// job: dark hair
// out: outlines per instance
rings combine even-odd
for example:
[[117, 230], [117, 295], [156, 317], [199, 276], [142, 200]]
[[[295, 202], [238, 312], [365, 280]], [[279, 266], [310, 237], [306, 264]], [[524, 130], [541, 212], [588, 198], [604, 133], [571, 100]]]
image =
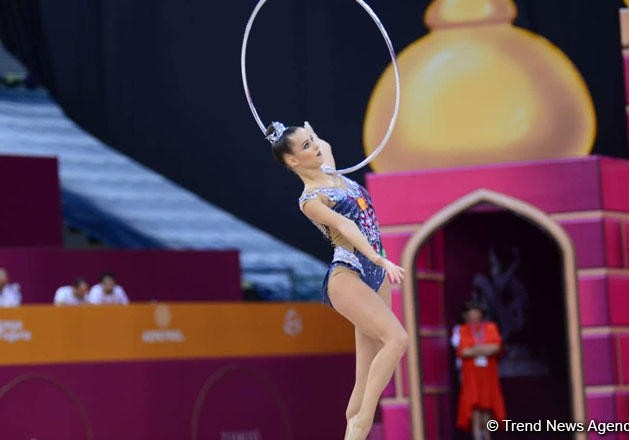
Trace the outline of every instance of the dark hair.
[[73, 281], [72, 286], [77, 287], [79, 287], [80, 284], [85, 284], [89, 285], [86, 278], [82, 277], [78, 277]]
[[481, 312], [484, 317], [485, 313], [485, 308], [479, 302], [475, 301], [467, 301], [463, 306], [462, 312], [465, 314], [471, 310], [477, 310]]
[[[272, 153], [275, 160], [282, 165], [286, 166], [284, 159], [284, 155], [292, 153], [291, 145], [289, 137], [296, 131], [298, 127], [294, 126], [290, 126], [284, 131], [282, 135], [277, 141], [272, 143]], [[273, 125], [269, 125], [266, 130], [265, 135], [269, 136], [275, 133], [275, 128]]]
[[108, 277], [114, 279], [112, 280], [116, 280], [116, 278], [112, 272], [103, 272], [100, 277], [100, 282], [101, 282], [106, 278]]

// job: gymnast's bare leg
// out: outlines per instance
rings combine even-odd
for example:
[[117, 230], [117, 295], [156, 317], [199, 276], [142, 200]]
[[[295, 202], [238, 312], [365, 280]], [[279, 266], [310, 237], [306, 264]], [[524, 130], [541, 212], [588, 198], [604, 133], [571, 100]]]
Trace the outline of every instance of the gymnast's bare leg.
[[378, 296], [359, 278], [358, 274], [343, 272], [334, 277], [329, 284], [329, 295], [335, 309], [355, 326], [356, 340], [356, 383], [347, 408], [348, 421], [345, 440], [365, 440], [370, 431], [381, 394], [391, 378], [400, 359], [408, 347], [408, 335], [389, 307], [390, 289], [386, 278]]
[[[382, 345], [380, 342], [372, 339], [355, 327], [356, 366], [355, 378], [355, 384], [346, 409], [346, 420], [348, 421], [359, 412], [364, 394], [369, 368], [373, 359]], [[388, 307], [391, 308], [391, 291], [389, 283], [385, 279], [378, 293]], [[347, 437], [347, 429], [344, 437]]]

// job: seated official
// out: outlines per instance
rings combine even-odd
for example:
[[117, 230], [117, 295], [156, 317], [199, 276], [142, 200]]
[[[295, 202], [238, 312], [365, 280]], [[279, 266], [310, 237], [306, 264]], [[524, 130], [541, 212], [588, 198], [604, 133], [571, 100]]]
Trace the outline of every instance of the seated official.
[[127, 295], [123, 288], [117, 284], [115, 276], [111, 273], [102, 273], [100, 283], [95, 285], [91, 288], [87, 298], [89, 303], [98, 305], [107, 304], [128, 304], [129, 302]]
[[85, 278], [77, 278], [72, 284], [60, 287], [56, 290], [54, 298], [54, 305], [80, 305], [87, 304], [87, 294], [89, 291], [89, 284]]
[[20, 290], [20, 285], [17, 283], [10, 283], [10, 278], [8, 273], [5, 268], [0, 268], [0, 307], [13, 307], [21, 305], [22, 296]]

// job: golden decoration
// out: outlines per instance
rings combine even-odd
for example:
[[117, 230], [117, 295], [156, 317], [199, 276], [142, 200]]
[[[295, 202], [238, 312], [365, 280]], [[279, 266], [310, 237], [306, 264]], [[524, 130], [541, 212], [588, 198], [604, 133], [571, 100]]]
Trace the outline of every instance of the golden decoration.
[[[511, 25], [518, 12], [512, 0], [434, 0], [425, 13], [425, 21], [431, 31], [402, 51], [398, 57], [402, 90], [399, 119], [389, 144], [372, 163], [374, 170], [383, 172], [537, 159], [547, 159], [588, 155], [592, 148], [596, 129], [595, 111], [587, 86], [576, 68], [563, 52], [543, 37]], [[366, 113], [363, 132], [366, 154], [370, 153], [384, 133], [394, 101], [393, 72], [390, 64], [374, 88]]]

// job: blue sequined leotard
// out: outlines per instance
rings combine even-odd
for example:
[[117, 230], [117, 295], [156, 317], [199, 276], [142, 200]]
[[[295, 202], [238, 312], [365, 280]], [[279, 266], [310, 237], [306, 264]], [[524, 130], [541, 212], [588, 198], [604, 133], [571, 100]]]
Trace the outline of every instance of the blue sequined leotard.
[[[308, 189], [303, 192], [299, 199], [299, 205], [302, 210], [307, 201], [318, 198], [333, 210], [354, 222], [372, 246], [377, 253], [384, 256], [379, 227], [372, 201], [366, 189], [357, 183], [339, 174], [340, 181], [338, 186]], [[340, 234], [326, 226], [313, 222], [322, 233], [331, 241], [334, 248], [334, 254], [332, 262], [323, 282], [322, 294], [324, 303], [331, 305], [328, 293], [328, 283], [330, 276], [336, 267], [344, 266], [357, 272], [362, 280], [376, 293], [384, 280], [385, 274], [384, 269], [376, 265], [344, 239]]]

